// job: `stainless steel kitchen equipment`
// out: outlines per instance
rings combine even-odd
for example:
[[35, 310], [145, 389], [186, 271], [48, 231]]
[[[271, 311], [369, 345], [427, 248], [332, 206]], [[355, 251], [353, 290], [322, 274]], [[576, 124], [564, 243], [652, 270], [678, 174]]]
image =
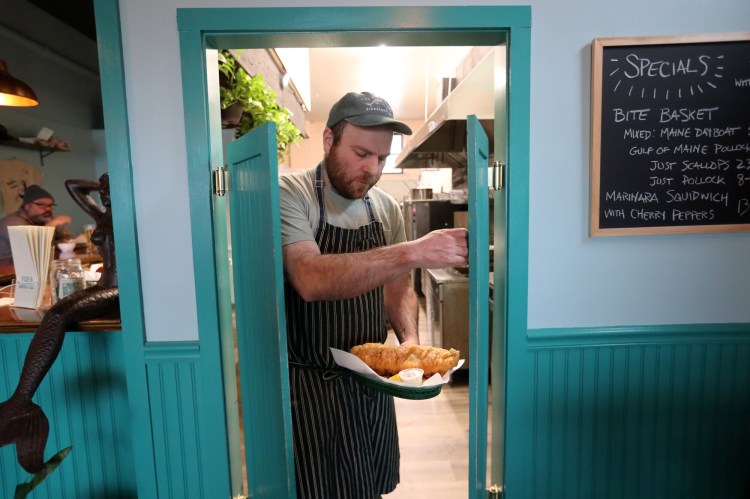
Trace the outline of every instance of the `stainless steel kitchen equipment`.
[[410, 196], [411, 200], [428, 200], [433, 198], [433, 192], [432, 188], [418, 187], [410, 189]]
[[422, 286], [426, 300], [426, 316], [429, 341], [432, 346], [448, 349], [453, 348], [461, 352], [461, 358], [466, 359], [462, 369], [468, 369], [469, 363], [469, 280], [467, 275], [452, 268], [444, 269], [427, 269], [422, 274]]
[[458, 211], [466, 211], [468, 206], [454, 204], [447, 200], [439, 200], [413, 200], [404, 202], [404, 214], [406, 234], [408, 240], [414, 240], [419, 238], [434, 230], [454, 227], [454, 213]]
[[466, 115], [476, 115], [488, 137], [491, 156], [494, 152], [494, 111], [495, 74], [494, 49], [487, 47], [474, 47], [467, 57], [465, 73], [456, 86], [426, 120], [423, 126], [416, 130], [397, 157], [395, 165], [399, 168], [421, 168], [450, 167], [466, 164]]

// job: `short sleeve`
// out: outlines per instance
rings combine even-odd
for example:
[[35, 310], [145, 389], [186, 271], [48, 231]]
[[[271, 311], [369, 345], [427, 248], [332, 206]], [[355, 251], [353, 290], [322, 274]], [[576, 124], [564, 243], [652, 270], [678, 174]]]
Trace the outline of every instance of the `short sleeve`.
[[282, 175], [279, 179], [279, 198], [281, 225], [281, 242], [282, 246], [304, 241], [315, 241], [313, 229], [310, 223], [310, 204], [309, 193], [305, 192], [299, 177]]

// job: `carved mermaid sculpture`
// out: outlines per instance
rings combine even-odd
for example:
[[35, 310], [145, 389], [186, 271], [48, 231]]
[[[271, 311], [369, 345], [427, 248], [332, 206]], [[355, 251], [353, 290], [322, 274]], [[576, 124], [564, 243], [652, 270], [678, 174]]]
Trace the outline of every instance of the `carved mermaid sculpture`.
[[[31, 400], [61, 350], [65, 333], [82, 321], [105, 317], [115, 317], [119, 315], [119, 295], [115, 257], [108, 174], [104, 173], [99, 180], [68, 180], [65, 184], [69, 193], [80, 207], [96, 221], [96, 227], [91, 237], [92, 243], [98, 246], [103, 262], [102, 272], [97, 285], [76, 292], [60, 300], [46, 312], [27, 352], [17, 388], [10, 399], [0, 404], [0, 446], [15, 443], [18, 462], [27, 471], [34, 474], [44, 468], [44, 451], [49, 431], [49, 423], [41, 408]], [[89, 194], [98, 190], [102, 207]]]

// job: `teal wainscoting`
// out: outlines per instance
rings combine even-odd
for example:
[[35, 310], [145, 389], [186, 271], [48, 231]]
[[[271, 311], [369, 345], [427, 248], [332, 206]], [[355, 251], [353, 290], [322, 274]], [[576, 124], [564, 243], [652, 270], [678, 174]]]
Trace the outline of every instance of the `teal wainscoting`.
[[523, 454], [528, 457], [527, 498], [747, 498], [750, 472], [750, 325], [707, 325], [534, 330], [528, 333], [528, 359], [532, 375], [528, 382], [529, 398], [525, 403], [530, 415], [527, 448]]
[[[198, 342], [151, 342], [146, 344], [145, 352], [148, 383], [148, 396], [151, 409], [152, 427], [143, 431], [153, 431], [158, 497], [167, 498], [212, 497], [205, 492], [213, 486], [206, 482], [211, 475], [212, 461], [222, 461], [223, 456], [212, 456], [202, 450], [200, 420], [203, 409], [199, 401], [200, 383], [199, 374], [200, 351]], [[223, 473], [213, 473], [215, 480], [227, 480]], [[216, 421], [215, 425], [224, 425], [224, 421]]]
[[[35, 402], [41, 406], [50, 421], [50, 431], [44, 459], [71, 445], [72, 451], [55, 472], [32, 493], [31, 498], [74, 498], [78, 499], [133, 498], [137, 497], [130, 437], [130, 427], [127, 394], [122, 351], [122, 334], [118, 332], [98, 333], [67, 333], [60, 355], [43, 381], [35, 397]], [[32, 333], [0, 334], [0, 399], [6, 400], [16, 387], [26, 353], [32, 338]], [[0, 498], [12, 498], [16, 484], [30, 480], [31, 476], [17, 464], [14, 445], [0, 447]]]

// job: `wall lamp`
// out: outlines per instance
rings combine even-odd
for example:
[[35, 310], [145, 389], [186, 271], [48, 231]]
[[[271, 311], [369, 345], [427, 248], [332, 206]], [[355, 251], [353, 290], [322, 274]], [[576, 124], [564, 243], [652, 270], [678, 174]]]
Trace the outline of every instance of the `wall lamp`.
[[13, 77], [8, 71], [7, 65], [3, 59], [0, 59], [0, 106], [5, 106], [28, 107], [38, 105], [38, 100], [33, 90], [25, 83]]

